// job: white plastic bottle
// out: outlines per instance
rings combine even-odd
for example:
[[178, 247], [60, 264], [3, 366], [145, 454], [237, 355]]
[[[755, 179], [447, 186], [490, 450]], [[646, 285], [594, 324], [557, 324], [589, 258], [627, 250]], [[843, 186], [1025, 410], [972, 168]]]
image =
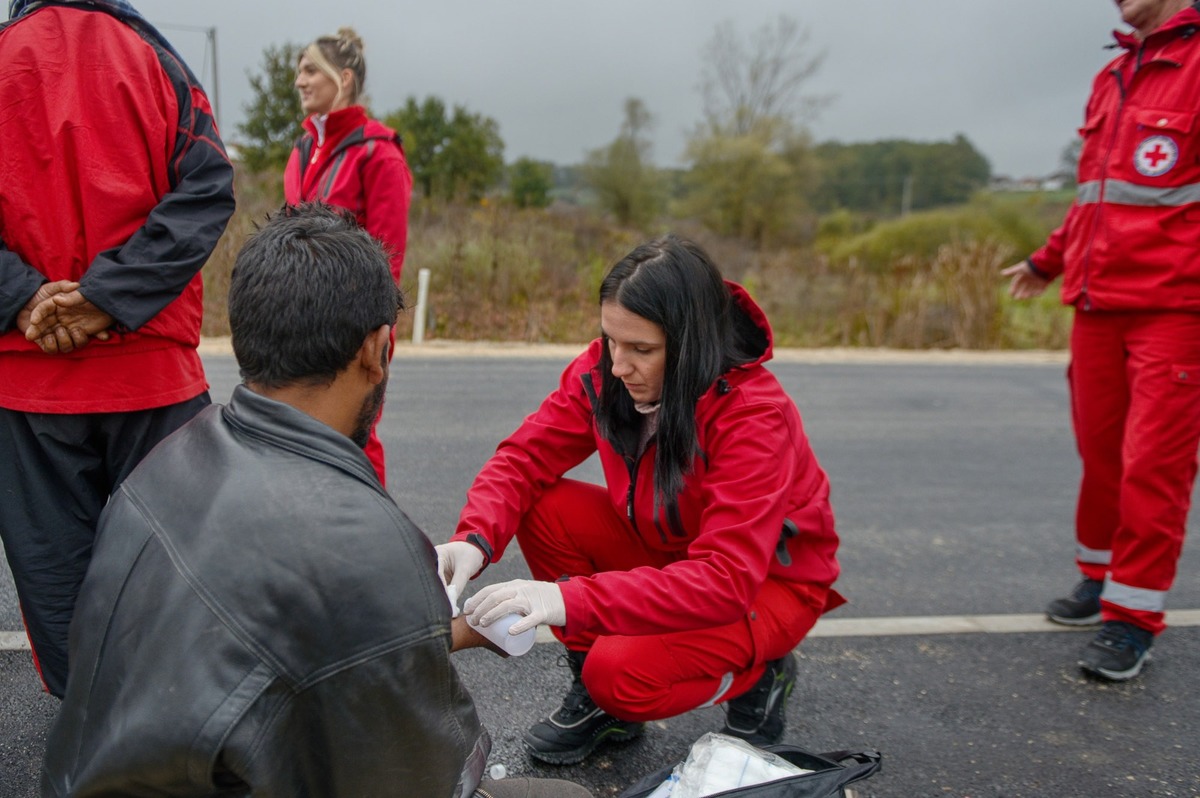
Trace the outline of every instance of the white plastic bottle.
[[487, 627], [477, 626], [468, 620], [468, 624], [478, 632], [512, 656], [520, 656], [528, 652], [534, 644], [536, 635], [536, 628], [530, 628], [516, 635], [509, 634], [510, 627], [524, 617], [516, 613], [511, 613], [494, 622]]
[[[468, 624], [486, 638], [510, 655], [515, 656], [520, 656], [528, 652], [534, 644], [536, 635], [536, 628], [531, 628], [517, 635], [509, 635], [509, 629], [516, 621], [520, 620], [522, 616], [516, 613], [511, 613], [486, 627], [478, 626], [468, 620]], [[459, 613], [457, 591], [453, 585], [448, 585], [446, 589], [447, 597], [452, 609], [452, 617], [458, 617]]]

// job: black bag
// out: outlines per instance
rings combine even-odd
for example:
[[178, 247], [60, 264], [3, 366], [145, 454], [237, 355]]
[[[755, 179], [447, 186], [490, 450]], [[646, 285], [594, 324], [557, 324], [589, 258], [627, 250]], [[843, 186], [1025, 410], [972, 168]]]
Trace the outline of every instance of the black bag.
[[[813, 772], [789, 777], [761, 784], [736, 788], [716, 794], [724, 798], [842, 798], [844, 786], [873, 776], [881, 767], [881, 755], [874, 750], [856, 751], [840, 751], [816, 754], [792, 745], [781, 744], [761, 747], [799, 767]], [[619, 798], [646, 798], [672, 773], [672, 767], [666, 767], [644, 778], [620, 794]], [[851, 759], [854, 764], [847, 765], [839, 764]]]

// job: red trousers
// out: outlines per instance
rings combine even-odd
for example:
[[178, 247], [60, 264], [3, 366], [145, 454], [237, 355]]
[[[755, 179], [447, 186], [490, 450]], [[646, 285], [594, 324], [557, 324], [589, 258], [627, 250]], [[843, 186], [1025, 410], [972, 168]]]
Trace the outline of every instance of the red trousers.
[[[734, 623], [714, 628], [647, 635], [565, 634], [560, 626], [551, 629], [569, 649], [588, 651], [583, 673], [584, 683], [596, 704], [612, 715], [631, 722], [662, 719], [739, 696], [752, 687], [764, 671], [766, 662], [789, 654], [814, 625], [825, 608], [829, 589], [825, 586], [768, 580], [745, 617]], [[614, 510], [605, 488], [564, 478], [547, 491], [524, 518], [516, 536], [534, 578], [551, 582], [564, 575], [589, 575], [609, 571], [624, 571], [643, 566], [661, 567], [687, 554], [648, 549], [623, 516]]]
[[1076, 517], [1079, 569], [1089, 578], [1106, 581], [1101, 598], [1103, 619], [1127, 621], [1158, 634], [1165, 626], [1165, 598], [1174, 578], [1185, 535], [1200, 440], [1200, 314], [1153, 312], [1108, 313], [1077, 311], [1071, 339], [1072, 359], [1068, 374], [1071, 391], [1073, 420], [1083, 470]]

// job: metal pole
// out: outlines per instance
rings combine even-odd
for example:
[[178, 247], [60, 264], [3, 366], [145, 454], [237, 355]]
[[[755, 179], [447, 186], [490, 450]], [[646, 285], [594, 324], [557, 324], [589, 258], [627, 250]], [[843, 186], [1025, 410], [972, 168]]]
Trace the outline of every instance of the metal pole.
[[418, 270], [418, 297], [414, 315], [414, 320], [412, 334], [412, 344], [419, 345], [423, 343], [424, 331], [426, 323], [426, 318], [430, 277], [430, 269], [423, 268]]
[[212, 93], [214, 117], [218, 130], [221, 126], [219, 78], [218, 64], [217, 29], [214, 25], [208, 28], [208, 37], [212, 48], [213, 68], [213, 74]]

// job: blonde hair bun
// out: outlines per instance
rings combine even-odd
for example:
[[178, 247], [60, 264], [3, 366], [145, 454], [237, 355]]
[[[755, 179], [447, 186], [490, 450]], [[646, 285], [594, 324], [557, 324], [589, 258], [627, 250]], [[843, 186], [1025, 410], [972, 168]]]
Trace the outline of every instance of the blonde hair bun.
[[352, 47], [360, 51], [364, 49], [364, 44], [362, 39], [355, 29], [349, 26], [345, 26], [338, 29], [337, 36], [341, 43], [348, 44]]

